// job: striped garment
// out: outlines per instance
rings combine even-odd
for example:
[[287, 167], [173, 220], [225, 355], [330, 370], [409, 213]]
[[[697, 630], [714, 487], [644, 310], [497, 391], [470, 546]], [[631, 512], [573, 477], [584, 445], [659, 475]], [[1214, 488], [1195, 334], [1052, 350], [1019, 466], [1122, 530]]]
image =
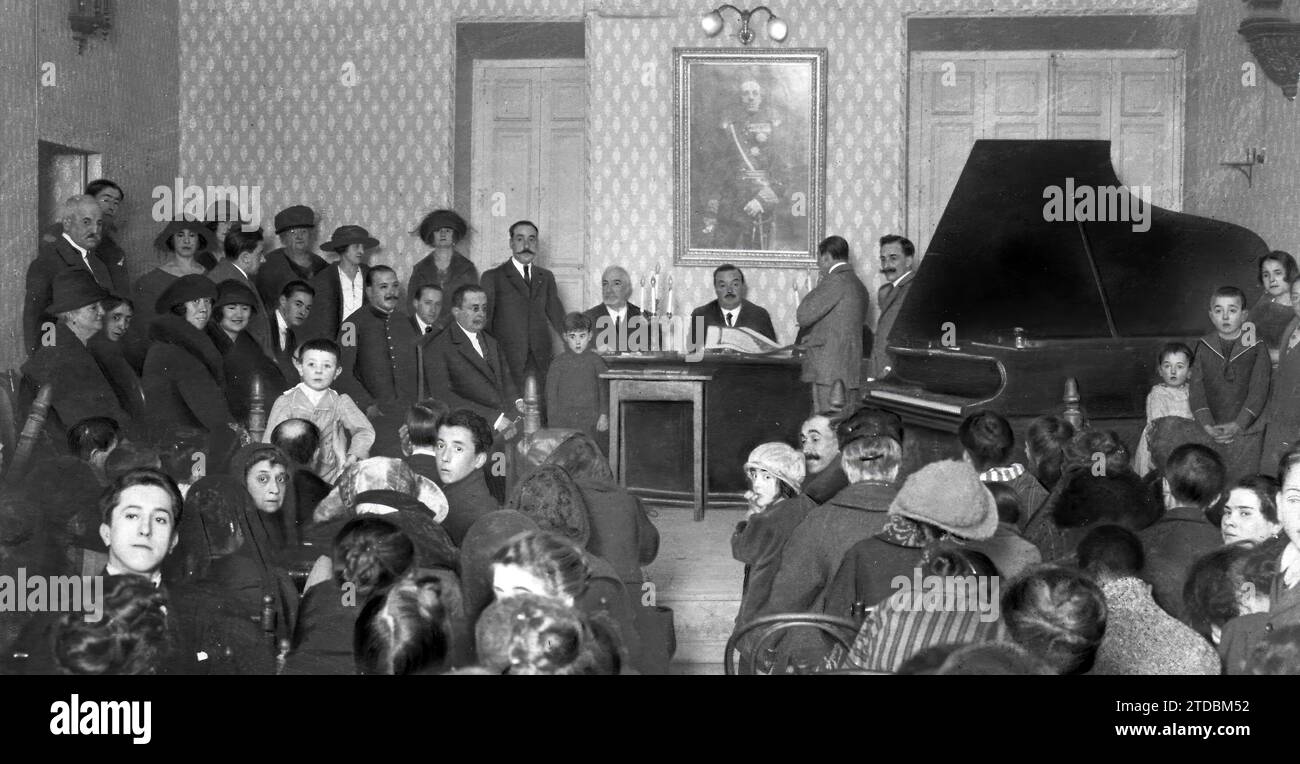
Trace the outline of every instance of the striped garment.
[[943, 592], [923, 593], [912, 588], [901, 588], [878, 606], [867, 616], [847, 656], [838, 648], [827, 660], [827, 668], [860, 668], [869, 670], [895, 672], [912, 656], [930, 647], [948, 644], [966, 644], [990, 641], [1011, 641], [998, 609], [998, 588], [992, 587], [991, 598], [972, 596], [975, 592], [957, 579], [944, 579]]

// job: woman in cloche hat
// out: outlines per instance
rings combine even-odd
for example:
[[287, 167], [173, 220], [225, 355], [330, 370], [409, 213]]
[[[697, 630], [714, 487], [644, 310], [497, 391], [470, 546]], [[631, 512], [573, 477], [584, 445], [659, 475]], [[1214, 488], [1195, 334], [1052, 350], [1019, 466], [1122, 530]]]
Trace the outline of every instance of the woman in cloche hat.
[[437, 209], [427, 214], [413, 233], [433, 250], [414, 265], [407, 289], [407, 300], [417, 299], [419, 288], [426, 285], [440, 286], [443, 296], [439, 319], [450, 316], [452, 296], [457, 288], [466, 284], [478, 284], [481, 276], [472, 262], [457, 250], [456, 246], [464, 240], [468, 232], [468, 224], [457, 212], [447, 209]]
[[[213, 234], [199, 220], [177, 220], [169, 222], [155, 240], [154, 245], [162, 254], [162, 259], [158, 266], [138, 278], [132, 286], [131, 298], [137, 313], [134, 322], [137, 327], [135, 334], [143, 340], [159, 297], [178, 279], [188, 275], [202, 275], [215, 266], [216, 261], [208, 250]], [[136, 361], [142, 363], [142, 358]]]

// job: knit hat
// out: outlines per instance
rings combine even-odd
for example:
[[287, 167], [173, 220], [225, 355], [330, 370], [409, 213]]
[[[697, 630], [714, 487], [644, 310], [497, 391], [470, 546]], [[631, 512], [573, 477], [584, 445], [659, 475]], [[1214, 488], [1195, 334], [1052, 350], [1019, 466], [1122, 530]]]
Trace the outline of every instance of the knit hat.
[[806, 472], [805, 462], [802, 453], [785, 443], [777, 442], [761, 444], [751, 452], [744, 466], [746, 470], [753, 468], [766, 471], [796, 491], [800, 491]]
[[996, 502], [971, 465], [963, 461], [948, 460], [928, 464], [907, 478], [889, 509], [890, 513], [935, 526], [963, 539], [980, 540], [992, 538], [998, 526]]
[[52, 288], [53, 300], [47, 312], [52, 315], [75, 311], [108, 298], [110, 294], [101, 287], [85, 269], [76, 268], [62, 271], [55, 276]]
[[168, 286], [155, 303], [155, 312], [159, 314], [169, 313], [173, 307], [194, 300], [207, 298], [215, 301], [217, 294], [216, 286], [210, 279], [203, 275], [191, 274], [179, 278]]

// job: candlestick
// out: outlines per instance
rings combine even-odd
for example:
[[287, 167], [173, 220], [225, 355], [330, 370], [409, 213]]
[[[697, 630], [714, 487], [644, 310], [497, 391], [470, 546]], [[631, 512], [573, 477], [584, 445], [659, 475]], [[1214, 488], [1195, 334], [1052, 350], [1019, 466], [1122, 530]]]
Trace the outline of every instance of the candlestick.
[[658, 265], [656, 268], [656, 274], [652, 276], [650, 280], [651, 298], [651, 303], [652, 307], [651, 312], [654, 315], [658, 315], [658, 288], [657, 279]]
[[645, 278], [643, 277], [641, 281], [641, 301], [643, 309], [649, 305], [648, 298], [647, 283]]
[[666, 309], [666, 314], [671, 317], [674, 311], [673, 294], [673, 279], [671, 273], [667, 277], [667, 282], [668, 286], [667, 290]]

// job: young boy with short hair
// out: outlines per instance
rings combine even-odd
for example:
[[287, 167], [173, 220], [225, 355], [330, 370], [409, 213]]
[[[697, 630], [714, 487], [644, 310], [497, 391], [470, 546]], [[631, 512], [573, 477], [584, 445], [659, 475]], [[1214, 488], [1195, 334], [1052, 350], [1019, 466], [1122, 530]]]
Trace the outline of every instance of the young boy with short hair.
[[609, 430], [608, 405], [608, 385], [599, 376], [608, 369], [607, 363], [591, 348], [592, 332], [592, 320], [584, 314], [575, 312], [566, 315], [564, 325], [564, 340], [567, 348], [553, 360], [546, 379], [547, 426], [553, 428], [567, 428], [581, 431], [587, 434], [607, 452], [608, 438], [601, 435]]
[[1209, 315], [1215, 330], [1197, 341], [1193, 364], [1199, 371], [1191, 376], [1189, 396], [1193, 417], [1216, 443], [1215, 447], [1225, 463], [1229, 481], [1258, 471], [1262, 445], [1262, 420], [1258, 419], [1267, 401], [1271, 378], [1271, 363], [1266, 346], [1245, 335], [1243, 326], [1248, 317], [1244, 293], [1235, 287], [1220, 287], [1211, 297]]
[[[1206, 511], [1218, 501], [1226, 484], [1224, 462], [1214, 450], [1198, 444], [1186, 444], [1174, 449], [1166, 462], [1164, 482], [1176, 506], [1166, 512], [1161, 519], [1138, 533], [1147, 553], [1143, 576], [1152, 584], [1154, 598], [1169, 614], [1181, 620], [1184, 615], [1183, 589], [1189, 570], [1196, 559], [1222, 546], [1222, 537], [1217, 527], [1208, 520]], [[1268, 363], [1267, 351], [1260, 353]]]
[[375, 440], [375, 429], [350, 396], [333, 390], [332, 385], [341, 373], [339, 345], [332, 340], [319, 337], [303, 343], [294, 359], [294, 365], [302, 380], [298, 385], [279, 396], [273, 405], [267, 421], [264, 442], [270, 442], [277, 425], [288, 419], [304, 419], [316, 425], [320, 434], [317, 463], [314, 472], [331, 485], [347, 466], [366, 459]]

